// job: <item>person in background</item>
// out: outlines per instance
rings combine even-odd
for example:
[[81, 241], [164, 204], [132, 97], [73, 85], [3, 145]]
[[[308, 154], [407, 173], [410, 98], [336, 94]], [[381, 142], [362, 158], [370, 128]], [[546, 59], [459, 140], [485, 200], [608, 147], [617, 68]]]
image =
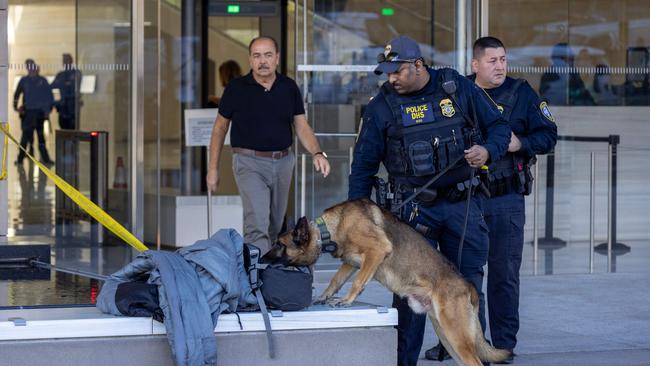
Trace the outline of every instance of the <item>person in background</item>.
[[611, 84], [611, 75], [609, 66], [605, 64], [600, 64], [596, 66], [596, 71], [594, 75], [593, 86], [593, 95], [597, 105], [607, 106], [618, 105], [620, 104], [618, 94], [617, 96]]
[[[48, 117], [52, 108], [54, 101], [51, 89], [49, 84], [45, 78], [39, 75], [40, 69], [33, 59], [26, 59], [25, 64], [28, 74], [20, 79], [13, 98], [13, 109], [23, 116], [21, 120], [22, 135], [20, 144], [25, 149], [29, 143], [33, 140], [33, 134], [35, 130], [38, 137], [38, 146], [42, 163], [48, 165], [52, 165], [53, 161], [49, 157], [44, 136], [44, 122]], [[15, 163], [20, 165], [26, 156], [21, 148]], [[19, 102], [22, 95], [22, 104], [19, 108]]]
[[[221, 84], [224, 89], [233, 79], [238, 78], [242, 76], [241, 68], [237, 62], [233, 60], [228, 60], [219, 65], [219, 75]], [[211, 95], [208, 98], [208, 107], [213, 108], [218, 108], [221, 98], [217, 96]]]
[[551, 57], [552, 65], [549, 70], [542, 75], [540, 82], [539, 93], [543, 100], [550, 105], [595, 105], [593, 97], [586, 88], [582, 79], [576, 71], [574, 67], [574, 54], [570, 47], [567, 43], [558, 43], [553, 47]]
[[51, 85], [51, 89], [58, 89], [60, 94], [60, 100], [54, 104], [59, 116], [59, 125], [61, 129], [76, 129], [78, 126], [78, 120], [80, 108], [82, 104], [80, 96], [80, 90], [82, 75], [80, 71], [76, 69], [73, 62], [73, 58], [69, 53], [64, 53], [62, 57], [63, 65], [64, 69], [57, 74]]

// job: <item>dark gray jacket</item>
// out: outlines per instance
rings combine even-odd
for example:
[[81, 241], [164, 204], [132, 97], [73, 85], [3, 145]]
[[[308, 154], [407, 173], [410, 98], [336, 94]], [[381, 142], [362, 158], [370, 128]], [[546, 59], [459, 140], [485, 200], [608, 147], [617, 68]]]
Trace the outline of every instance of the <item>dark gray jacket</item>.
[[106, 280], [97, 299], [97, 307], [103, 312], [122, 316], [115, 304], [115, 293], [118, 285], [123, 282], [132, 281], [148, 276], [147, 282], [158, 285], [160, 306], [165, 316], [165, 324], [170, 345], [177, 365], [216, 365], [217, 355], [214, 331], [219, 314], [224, 311], [235, 311], [238, 305], [256, 304], [243, 264], [243, 239], [234, 229], [225, 229], [219, 231], [209, 239], [199, 241], [191, 246], [180, 249], [176, 252], [146, 251], [142, 253], [132, 262]]

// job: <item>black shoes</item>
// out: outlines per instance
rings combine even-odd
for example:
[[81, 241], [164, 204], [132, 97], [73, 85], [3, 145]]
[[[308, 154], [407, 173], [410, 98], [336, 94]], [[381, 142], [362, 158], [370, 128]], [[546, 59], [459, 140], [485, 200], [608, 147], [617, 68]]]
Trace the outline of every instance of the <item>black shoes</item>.
[[451, 359], [451, 357], [444, 347], [442, 346], [440, 342], [438, 344], [425, 352], [425, 358], [428, 360], [441, 361], [439, 362], [446, 360]]

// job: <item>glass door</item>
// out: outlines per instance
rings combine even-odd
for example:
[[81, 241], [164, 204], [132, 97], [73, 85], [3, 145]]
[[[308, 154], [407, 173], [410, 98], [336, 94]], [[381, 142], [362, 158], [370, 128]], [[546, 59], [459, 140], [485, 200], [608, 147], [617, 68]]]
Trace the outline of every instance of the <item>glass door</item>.
[[[104, 209], [128, 229], [129, 218], [128, 182], [130, 109], [131, 41], [131, 0], [120, 0], [107, 3], [87, 0], [51, 0], [42, 2], [11, 0], [8, 4], [8, 19], [7, 23], [9, 51], [8, 90], [10, 131], [17, 139], [24, 138], [29, 152], [40, 162], [53, 161], [48, 166], [89, 198], [96, 179], [104, 180], [109, 189], [100, 194]], [[9, 148], [8, 197], [8, 243], [13, 244], [52, 244], [56, 264], [99, 273], [109, 273], [122, 266], [131, 257], [131, 249], [120, 241], [114, 241], [99, 228], [99, 238], [93, 236], [93, 226], [90, 217], [70, 202], [62, 203], [66, 198], [30, 159], [20, 157], [18, 148], [12, 144]], [[105, 161], [94, 159], [91, 139], [99, 130], [107, 133]], [[108, 172], [100, 177], [90, 175], [100, 162], [106, 163]], [[35, 109], [40, 109], [38, 118], [32, 119], [29, 114]], [[24, 82], [19, 90], [18, 85], [26, 77]]]

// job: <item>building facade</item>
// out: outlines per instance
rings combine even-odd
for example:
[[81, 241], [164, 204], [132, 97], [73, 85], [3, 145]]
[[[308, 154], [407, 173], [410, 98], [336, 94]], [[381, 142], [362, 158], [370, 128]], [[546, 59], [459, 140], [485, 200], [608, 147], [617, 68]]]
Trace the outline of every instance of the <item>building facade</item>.
[[[17, 83], [26, 72], [25, 59], [34, 59], [42, 75], [52, 82], [61, 70], [78, 69], [82, 76], [72, 95], [76, 130], [82, 132], [107, 131], [105, 210], [150, 247], [180, 245], [208, 234], [196, 223], [206, 219], [205, 148], [189, 146], [186, 130], [187, 110], [209, 108], [223, 90], [218, 66], [232, 59], [248, 72], [248, 42], [257, 35], [272, 35], [281, 43], [281, 71], [296, 79], [302, 90], [308, 118], [332, 164], [332, 173], [326, 180], [314, 173], [309, 155], [296, 145], [297, 161], [289, 217], [316, 217], [323, 209], [346, 198], [352, 150], [363, 109], [385, 79], [372, 74], [373, 64], [387, 41], [401, 33], [418, 40], [428, 63], [435, 67], [449, 66], [468, 73], [473, 39], [489, 34], [503, 40], [508, 49], [509, 75], [524, 78], [548, 101], [562, 137], [551, 157], [540, 157], [537, 167], [537, 195], [528, 196], [526, 240], [539, 246], [526, 245], [522, 273], [575, 273], [615, 271], [640, 271], [650, 254], [650, 216], [645, 213], [650, 193], [645, 187], [650, 175], [644, 164], [650, 137], [650, 7], [642, 0], [609, 1], [601, 0], [466, 0], [414, 1], [321, 0], [287, 1], [131, 0], [0, 0], [0, 11], [7, 30], [0, 65], [2, 74], [0, 115], [13, 136], [21, 136], [20, 114], [12, 108]], [[93, 224], [81, 214], [58, 208], [55, 186], [28, 161], [14, 166], [18, 149], [10, 143], [5, 157], [7, 177], [0, 182], [0, 237], [7, 242], [73, 243], [82, 249], [91, 239]], [[75, 142], [71, 150], [56, 150], [56, 170], [70, 173], [80, 191], [90, 196], [93, 186], [92, 165], [97, 164], [87, 143]], [[215, 226], [237, 226], [237, 191], [229, 167], [231, 152], [226, 148], [221, 188], [215, 198]], [[58, 142], [62, 109], [54, 108], [45, 125], [47, 146], [53, 156]], [[131, 256], [104, 251], [111, 265], [96, 269], [102, 273], [121, 266]], [[105, 234], [96, 249], [120, 243], [109, 234]], [[62, 88], [53, 90], [57, 103], [71, 97]], [[72, 65], [63, 65], [63, 54], [71, 55]], [[612, 252], [598, 245], [610, 241]]]

